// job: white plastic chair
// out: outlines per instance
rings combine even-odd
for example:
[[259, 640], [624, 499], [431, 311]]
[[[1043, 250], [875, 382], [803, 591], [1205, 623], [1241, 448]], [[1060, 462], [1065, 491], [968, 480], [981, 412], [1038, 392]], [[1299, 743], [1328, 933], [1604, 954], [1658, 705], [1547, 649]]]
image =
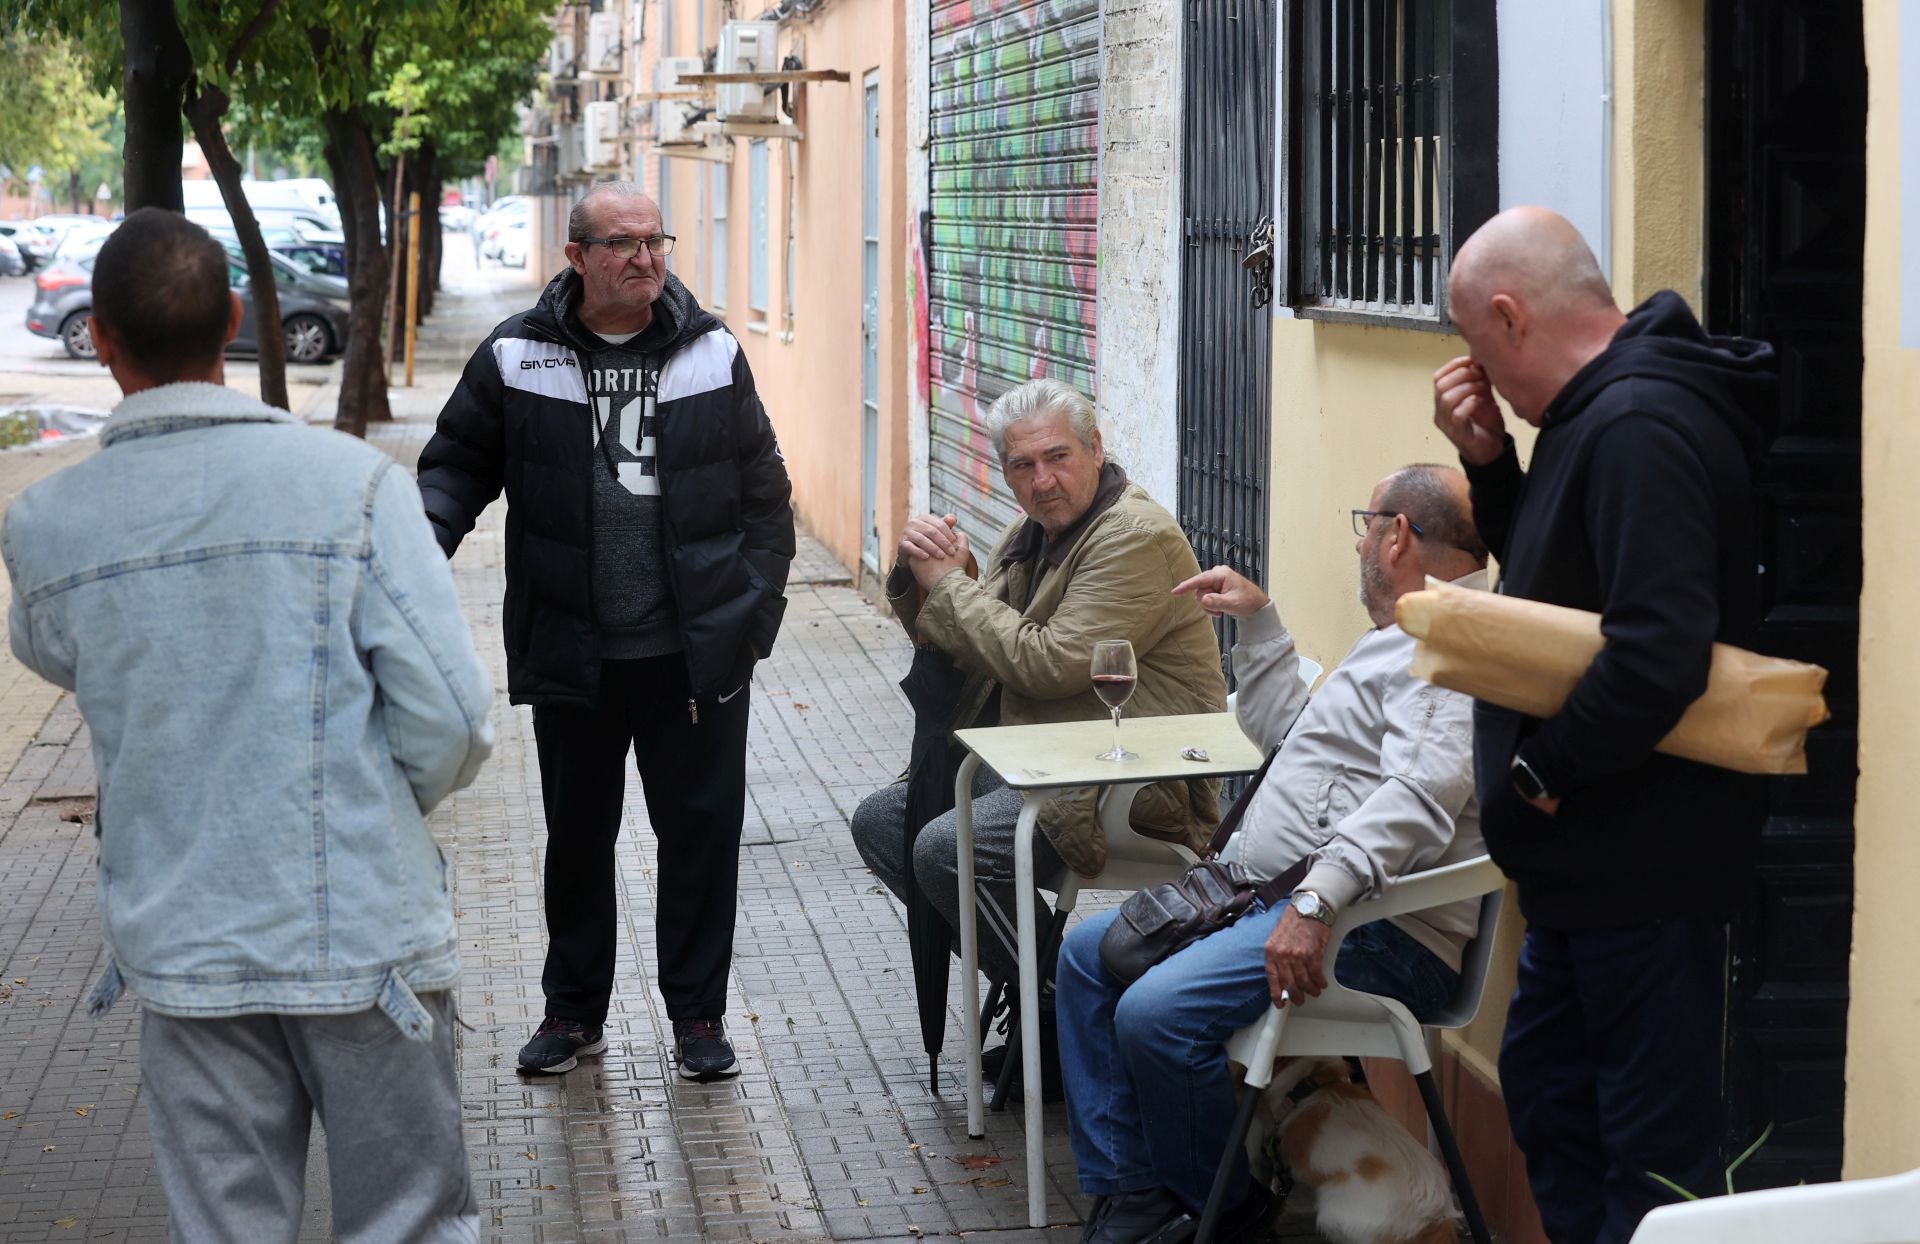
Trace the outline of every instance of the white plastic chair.
[[[1323, 965], [1328, 986], [1320, 995], [1270, 1012], [1228, 1039], [1228, 1059], [1248, 1068], [1239, 1108], [1194, 1244], [1210, 1244], [1231, 1176], [1244, 1145], [1256, 1103], [1271, 1081], [1279, 1057], [1371, 1056], [1397, 1058], [1413, 1073], [1475, 1242], [1488, 1244], [1490, 1238], [1435, 1085], [1426, 1031], [1463, 1028], [1478, 1011], [1498, 923], [1506, 878], [1485, 855], [1399, 879], [1377, 898], [1353, 905], [1336, 918]], [[1337, 982], [1334, 966], [1344, 936], [1360, 925], [1473, 897], [1482, 899], [1476, 937], [1463, 949], [1461, 974], [1453, 999], [1441, 1013], [1422, 1024], [1399, 1001], [1346, 988]]]
[[1631, 1238], [1630, 1244], [1713, 1244], [1733, 1240], [1753, 1244], [1920, 1244], [1920, 1169], [1902, 1175], [1751, 1192], [1661, 1207], [1648, 1214]]

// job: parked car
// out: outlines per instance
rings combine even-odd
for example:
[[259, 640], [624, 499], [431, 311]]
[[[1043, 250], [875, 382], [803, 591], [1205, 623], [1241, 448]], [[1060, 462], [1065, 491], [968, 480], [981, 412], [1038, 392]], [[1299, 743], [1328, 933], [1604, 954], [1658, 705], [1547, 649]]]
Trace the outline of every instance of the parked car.
[[[280, 286], [284, 288], [291, 286], [313, 296], [345, 302], [348, 298], [347, 278], [314, 271], [274, 248], [270, 248], [269, 257], [275, 268]], [[247, 266], [246, 259], [237, 242], [221, 239], [231, 259], [243, 272]]]
[[[89, 323], [91, 308], [91, 275], [99, 247], [96, 243], [88, 254], [57, 260], [35, 278], [37, 295], [26, 316], [26, 328], [39, 335], [60, 340], [70, 357], [89, 360], [95, 357]], [[345, 301], [303, 289], [296, 283], [301, 277], [312, 277], [284, 259], [275, 262], [282, 329], [289, 363], [318, 363], [341, 352], [347, 337], [348, 315]], [[228, 347], [229, 352], [255, 353], [258, 341], [249, 276], [239, 262], [229, 260], [229, 281], [243, 302], [243, 317], [238, 336]]]
[[18, 247], [9, 236], [0, 233], [0, 275], [7, 276], [25, 275], [27, 266]]
[[505, 266], [522, 267], [526, 265], [531, 233], [531, 209], [525, 205], [493, 214], [482, 227], [477, 252], [480, 261], [494, 260]]
[[[290, 226], [262, 226], [261, 231], [263, 240], [271, 251], [291, 260], [305, 270], [323, 275], [346, 278], [347, 272], [344, 235], [336, 233], [323, 233], [312, 239]], [[232, 253], [236, 251], [238, 244], [237, 232], [228, 220], [223, 223], [199, 222]]]
[[0, 237], [4, 237], [16, 247], [27, 274], [43, 265], [51, 255], [52, 241], [51, 237], [39, 229], [30, 221], [0, 221]]
[[471, 209], [458, 203], [442, 204], [438, 212], [441, 228], [445, 231], [455, 232], [469, 230], [477, 214]]

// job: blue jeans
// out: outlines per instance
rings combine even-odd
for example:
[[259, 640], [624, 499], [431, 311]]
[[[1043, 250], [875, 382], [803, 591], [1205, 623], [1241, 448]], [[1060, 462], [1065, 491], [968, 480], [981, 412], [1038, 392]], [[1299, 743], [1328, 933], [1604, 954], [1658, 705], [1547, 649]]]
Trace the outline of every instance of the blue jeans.
[[[1257, 906], [1234, 924], [1195, 943], [1152, 968], [1129, 988], [1108, 975], [1099, 957], [1099, 942], [1118, 913], [1112, 910], [1082, 922], [1064, 940], [1056, 972], [1058, 1040], [1080, 1186], [1088, 1195], [1109, 1195], [1164, 1186], [1197, 1214], [1206, 1201], [1235, 1113], [1235, 1096], [1226, 1070], [1225, 1039], [1264, 1014], [1271, 1004], [1263, 948], [1286, 905]], [[1450, 1002], [1459, 978], [1437, 956], [1386, 921], [1359, 927], [1343, 941], [1336, 963], [1336, 978], [1349, 988], [1396, 998], [1419, 1017]], [[1238, 1153], [1228, 1206], [1246, 1193], [1245, 1154]]]

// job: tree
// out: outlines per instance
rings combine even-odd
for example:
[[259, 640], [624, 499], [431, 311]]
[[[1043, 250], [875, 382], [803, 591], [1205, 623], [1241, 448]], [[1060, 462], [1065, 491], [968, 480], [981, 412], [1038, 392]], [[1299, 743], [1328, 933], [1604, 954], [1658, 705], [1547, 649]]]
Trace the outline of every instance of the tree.
[[[126, 104], [125, 185], [128, 212], [151, 205], [179, 212], [184, 211], [180, 172], [184, 145], [181, 122], [182, 97], [193, 70], [192, 59], [176, 21], [172, 0], [120, 0], [120, 27], [124, 64], [123, 95]], [[84, 12], [78, 20], [89, 20]]]
[[[264, 327], [281, 324], [277, 276], [256, 218], [244, 192], [242, 171], [226, 139], [223, 125], [240, 68], [271, 25], [282, 0], [263, 0], [238, 9], [227, 3], [193, 5], [190, 10], [196, 17], [189, 40], [196, 69], [186, 88], [183, 109], [221, 193], [247, 265], [255, 315], [261, 400], [284, 409], [290, 408], [285, 369], [285, 340], [283, 334]], [[261, 62], [253, 64], [257, 78]]]
[[[84, 59], [68, 38], [40, 38], [18, 27], [0, 33], [0, 98], [8, 102], [0, 112], [0, 162], [22, 176], [29, 167], [42, 167], [49, 183], [85, 179], [97, 159], [109, 152], [107, 138], [116, 109], [114, 99], [93, 89]], [[96, 183], [86, 184], [88, 195]]]

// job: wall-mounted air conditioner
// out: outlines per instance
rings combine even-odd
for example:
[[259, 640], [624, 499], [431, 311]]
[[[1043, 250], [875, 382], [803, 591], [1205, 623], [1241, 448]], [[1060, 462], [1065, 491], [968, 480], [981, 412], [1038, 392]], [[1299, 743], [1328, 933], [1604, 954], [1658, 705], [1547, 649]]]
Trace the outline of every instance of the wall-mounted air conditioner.
[[[723, 73], [770, 73], [778, 70], [779, 60], [776, 48], [779, 24], [772, 21], [733, 21], [722, 26], [717, 71]], [[764, 85], [757, 83], [719, 85], [717, 115], [720, 120], [778, 121], [776, 97], [767, 94]]]
[[621, 69], [622, 51], [617, 18], [614, 12], [604, 10], [590, 15], [588, 22], [588, 50], [585, 71], [596, 76], [617, 77]]
[[[700, 141], [689, 128], [693, 114], [703, 106], [696, 100], [662, 99], [654, 109], [654, 141], [658, 144], [679, 144]], [[697, 84], [681, 84], [678, 79], [681, 73], [698, 73], [704, 71], [704, 60], [697, 56], [661, 57], [655, 69], [655, 90], [661, 93], [697, 91]]]
[[620, 105], [613, 101], [595, 101], [584, 106], [584, 162], [588, 169], [612, 168], [618, 162], [617, 140], [620, 129]]
[[583, 126], [570, 122], [556, 125], [556, 135], [558, 149], [557, 172], [561, 179], [577, 178], [583, 170], [585, 159]]
[[575, 41], [571, 30], [557, 33], [549, 47], [548, 71], [552, 79], [565, 79], [575, 77], [578, 71], [575, 63]]

